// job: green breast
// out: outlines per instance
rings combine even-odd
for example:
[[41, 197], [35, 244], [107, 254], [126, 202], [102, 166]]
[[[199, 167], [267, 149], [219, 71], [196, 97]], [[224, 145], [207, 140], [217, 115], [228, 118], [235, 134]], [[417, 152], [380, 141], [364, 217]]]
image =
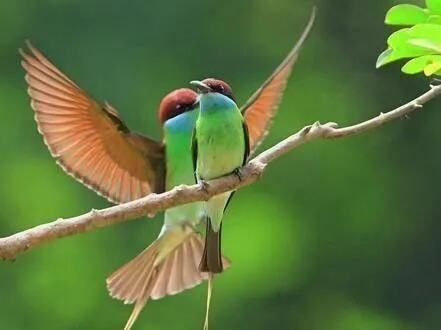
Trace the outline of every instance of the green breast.
[[184, 184], [194, 184], [195, 181], [194, 176], [193, 164], [191, 150], [192, 133], [184, 132], [166, 134], [166, 164], [167, 168], [166, 179], [166, 185], [167, 191], [177, 185]]
[[216, 178], [230, 173], [237, 168], [242, 166], [245, 152], [245, 140], [242, 123], [242, 117], [238, 109], [230, 109], [232, 110], [210, 112], [200, 116], [197, 122], [197, 134], [198, 150], [197, 169], [199, 177], [206, 180]]

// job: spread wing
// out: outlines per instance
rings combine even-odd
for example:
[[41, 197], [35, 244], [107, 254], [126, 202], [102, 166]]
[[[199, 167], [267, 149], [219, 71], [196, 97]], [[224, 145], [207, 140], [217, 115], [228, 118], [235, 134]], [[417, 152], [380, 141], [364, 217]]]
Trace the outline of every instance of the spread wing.
[[251, 153], [254, 152], [263, 140], [267, 133], [271, 124], [272, 120], [276, 113], [288, 80], [290, 76], [293, 66], [298, 58], [299, 52], [312, 28], [315, 18], [315, 8], [314, 8], [308, 23], [297, 43], [279, 66], [263, 84], [242, 107], [241, 110], [248, 127]]
[[59, 70], [40, 52], [28, 42], [28, 53], [19, 50], [23, 58], [22, 65], [26, 72], [26, 80], [29, 86], [28, 90], [39, 131], [43, 136], [46, 145], [57, 162], [66, 172], [85, 185], [115, 203], [121, 203], [140, 198], [152, 192], [159, 192], [163, 190], [164, 178], [164, 149], [162, 144], [151, 139], [130, 131], [120, 118], [116, 110], [108, 104], [101, 105], [93, 99], [69, 78]]

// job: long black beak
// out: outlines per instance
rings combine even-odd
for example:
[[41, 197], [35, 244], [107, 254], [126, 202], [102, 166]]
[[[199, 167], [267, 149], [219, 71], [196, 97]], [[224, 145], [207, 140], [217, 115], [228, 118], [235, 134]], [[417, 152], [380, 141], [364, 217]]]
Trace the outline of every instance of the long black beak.
[[197, 88], [199, 92], [203, 94], [211, 92], [212, 90], [208, 85], [202, 82], [197, 80], [194, 80], [190, 82], [190, 86], [191, 85]]

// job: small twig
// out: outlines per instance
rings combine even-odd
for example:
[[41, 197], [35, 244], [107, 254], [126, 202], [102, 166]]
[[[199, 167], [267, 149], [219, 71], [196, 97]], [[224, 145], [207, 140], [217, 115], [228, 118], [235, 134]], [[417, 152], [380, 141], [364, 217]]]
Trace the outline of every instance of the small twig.
[[152, 216], [165, 209], [192, 202], [206, 200], [215, 195], [228, 191], [238, 189], [251, 184], [258, 180], [269, 163], [275, 159], [307, 142], [318, 139], [329, 139], [350, 136], [370, 130], [401, 117], [405, 116], [414, 111], [421, 108], [427, 102], [441, 94], [441, 86], [431, 86], [430, 90], [412, 101], [396, 109], [355, 125], [339, 128], [336, 123], [327, 123], [322, 125], [318, 122], [306, 127], [258, 155], [241, 169], [242, 177], [240, 181], [235, 174], [211, 181], [203, 189], [198, 185], [176, 187], [170, 191], [160, 194], [151, 194], [138, 200], [100, 210], [94, 210], [82, 215], [66, 219], [59, 219], [53, 222], [40, 225], [4, 238], [0, 238], [0, 259], [13, 260], [21, 253], [49, 241], [64, 237], [91, 231], [97, 228], [113, 225], [147, 215]]

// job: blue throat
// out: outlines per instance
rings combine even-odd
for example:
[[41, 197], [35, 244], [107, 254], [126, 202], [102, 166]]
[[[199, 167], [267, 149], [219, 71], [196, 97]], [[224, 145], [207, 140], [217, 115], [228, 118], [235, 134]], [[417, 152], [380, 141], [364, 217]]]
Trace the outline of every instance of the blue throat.
[[197, 108], [193, 110], [185, 112], [177, 116], [167, 120], [164, 124], [164, 127], [169, 131], [177, 133], [181, 132], [183, 133], [188, 132], [192, 132], [195, 126], [195, 122], [197, 118], [199, 113], [199, 109]]
[[213, 112], [220, 110], [225, 111], [225, 110], [236, 109], [237, 107], [236, 103], [231, 99], [223, 94], [217, 93], [209, 93], [205, 94], [201, 94], [199, 97], [200, 107], [202, 113], [206, 113]]

